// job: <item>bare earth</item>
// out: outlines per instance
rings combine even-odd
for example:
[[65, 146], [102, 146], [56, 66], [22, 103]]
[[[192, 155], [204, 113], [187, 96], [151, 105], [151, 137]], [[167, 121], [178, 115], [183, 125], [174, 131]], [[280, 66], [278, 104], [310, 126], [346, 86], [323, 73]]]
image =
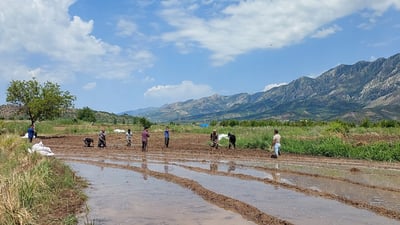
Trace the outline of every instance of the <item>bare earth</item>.
[[[177, 176], [170, 173], [163, 173], [140, 167], [128, 166], [93, 159], [125, 160], [130, 157], [147, 154], [147, 160], [153, 160], [162, 161], [167, 164], [173, 164], [177, 162], [194, 161], [198, 162], [211, 161], [237, 162], [235, 166], [240, 166], [239, 162], [250, 162], [244, 166], [273, 174], [279, 169], [270, 166], [263, 166], [263, 162], [267, 165], [278, 162], [282, 165], [299, 165], [299, 167], [291, 166], [281, 166], [278, 171], [291, 176], [308, 177], [316, 180], [320, 179], [336, 181], [372, 190], [389, 192], [396, 196], [400, 196], [400, 189], [397, 183], [370, 183], [348, 177], [362, 177], [371, 173], [367, 168], [378, 168], [396, 171], [400, 171], [400, 164], [331, 158], [302, 156], [287, 154], [283, 151], [283, 155], [278, 159], [270, 158], [271, 152], [259, 150], [243, 149], [230, 150], [225, 147], [221, 147], [217, 150], [211, 149], [208, 145], [208, 135], [200, 134], [173, 133], [170, 142], [170, 148], [164, 148], [162, 132], [151, 134], [147, 153], [141, 151], [140, 141], [137, 132], [133, 139], [133, 146], [126, 147], [125, 134], [107, 134], [107, 147], [103, 149], [97, 148], [97, 135], [89, 136], [94, 139], [94, 147], [84, 147], [83, 139], [88, 136], [72, 136], [42, 137], [43, 144], [51, 148], [57, 158], [76, 161], [94, 165], [101, 165], [102, 167], [123, 168], [146, 174], [152, 177], [174, 183], [191, 190], [196, 194], [212, 204], [239, 214], [248, 220], [258, 224], [293, 224], [282, 219], [269, 215], [252, 205], [212, 191], [205, 188], [195, 181], [190, 179]], [[400, 209], [382, 206], [358, 199], [349, 198], [346, 194], [339, 195], [328, 190], [317, 190], [294, 184], [282, 182], [278, 179], [268, 179], [249, 175], [222, 171], [210, 164], [210, 169], [181, 164], [180, 166], [190, 170], [203, 173], [234, 177], [238, 179], [258, 181], [267, 184], [321, 198], [336, 200], [340, 203], [371, 211], [379, 215], [400, 221]], [[338, 165], [343, 171], [339, 175], [301, 169], [300, 165], [314, 165], [333, 166]]]

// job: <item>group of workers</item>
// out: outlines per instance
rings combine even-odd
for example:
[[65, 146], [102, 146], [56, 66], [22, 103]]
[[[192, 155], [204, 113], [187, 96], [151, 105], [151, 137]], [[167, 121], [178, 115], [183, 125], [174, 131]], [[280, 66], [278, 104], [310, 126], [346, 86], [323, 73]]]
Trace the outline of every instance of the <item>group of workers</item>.
[[[220, 138], [216, 130], [214, 129], [210, 135], [210, 142], [211, 142], [210, 146], [213, 148], [218, 149], [219, 146], [219, 142]], [[234, 150], [236, 147], [236, 136], [234, 134], [228, 133], [228, 138], [229, 142], [228, 147], [229, 149], [233, 148]]]
[[[273, 150], [273, 155], [270, 156], [273, 158], [278, 158], [281, 154], [280, 150], [281, 148], [281, 137], [277, 129], [274, 129], [274, 134], [272, 139], [271, 150]], [[147, 151], [148, 144], [148, 140], [150, 136], [148, 129], [148, 127], [144, 127], [141, 135], [142, 143], [142, 152]], [[219, 145], [219, 136], [215, 128], [210, 135], [210, 147], [218, 149]], [[103, 127], [98, 135], [98, 147], [102, 148], [106, 147], [106, 133]], [[36, 131], [33, 123], [27, 130], [28, 138], [29, 142], [32, 142], [32, 139], [38, 135]], [[228, 133], [227, 137], [229, 141], [228, 148], [236, 149], [236, 137], [234, 134]], [[169, 146], [170, 135], [169, 132], [169, 127], [167, 126], [164, 131], [164, 147], [168, 148]], [[133, 133], [129, 128], [126, 134], [126, 138], [127, 146], [132, 146], [132, 141]], [[91, 147], [94, 142], [95, 141], [91, 138], [88, 137], [83, 140], [86, 147]]]
[[[273, 152], [272, 158], [278, 158], [281, 154], [280, 150], [281, 146], [281, 137], [277, 129], [275, 129], [274, 134], [272, 140], [271, 149]], [[143, 152], [147, 151], [148, 144], [148, 140], [150, 136], [148, 129], [148, 127], [145, 127], [141, 134], [142, 144], [142, 150]], [[210, 135], [210, 147], [218, 149], [219, 145], [219, 137], [217, 132], [214, 128]], [[98, 147], [102, 148], [106, 147], [106, 134], [103, 128], [98, 135]], [[230, 149], [236, 149], [236, 137], [234, 134], [228, 133], [228, 138], [229, 142], [228, 147]], [[169, 132], [169, 127], [166, 127], [164, 131], [164, 147], [168, 148], [169, 146], [170, 135]], [[132, 146], [132, 141], [133, 133], [129, 128], [126, 134], [126, 138], [127, 146]], [[95, 141], [91, 138], [85, 138], [84, 141], [86, 147], [90, 147]]]
[[[147, 151], [148, 144], [148, 140], [150, 136], [148, 129], [148, 127], [145, 127], [141, 134], [142, 140], [142, 151]], [[106, 134], [104, 129], [101, 129], [100, 133], [98, 135], [98, 148], [102, 148], [106, 147]], [[133, 134], [131, 130], [132, 129], [128, 129], [125, 135], [126, 137], [127, 146], [131, 146], [132, 144], [132, 140]], [[168, 148], [169, 144], [169, 129], [167, 126], [164, 132], [165, 144], [166, 145], [164, 146]], [[83, 140], [85, 147], [92, 147], [93, 142], [95, 141], [91, 138], [88, 137]]]
[[[271, 158], [279, 158], [277, 157], [281, 155], [280, 148], [281, 150], [281, 137], [278, 130], [276, 129], [274, 129], [274, 134], [272, 139], [271, 150], [273, 150], [273, 155], [272, 153]], [[214, 129], [210, 135], [210, 142], [211, 142], [210, 146], [213, 148], [218, 149], [219, 143], [219, 136], [216, 130]], [[230, 133], [228, 133], [228, 138], [229, 142], [228, 147], [229, 149], [233, 148], [234, 150], [236, 147], [236, 136]]]

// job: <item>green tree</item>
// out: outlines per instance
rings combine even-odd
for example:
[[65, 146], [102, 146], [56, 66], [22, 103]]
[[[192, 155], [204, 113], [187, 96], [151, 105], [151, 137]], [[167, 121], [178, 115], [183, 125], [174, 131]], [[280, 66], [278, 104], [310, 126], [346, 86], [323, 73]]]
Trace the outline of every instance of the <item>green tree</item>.
[[59, 85], [48, 81], [44, 84], [40, 84], [36, 79], [33, 79], [28, 81], [22, 81], [14, 80], [10, 82], [10, 85], [7, 90], [7, 96], [6, 101], [10, 103], [16, 104], [20, 106], [22, 111], [28, 115], [33, 125], [37, 120], [53, 119], [61, 115], [63, 111], [73, 106], [73, 101], [77, 98], [66, 91], [61, 91]]
[[140, 117], [139, 119], [139, 123], [144, 127], [149, 127], [153, 124], [151, 122], [144, 117]]
[[368, 128], [372, 126], [372, 122], [367, 118], [366, 118], [361, 122], [360, 126], [366, 128]]
[[89, 107], [85, 107], [79, 110], [78, 110], [77, 114], [77, 118], [80, 120], [91, 122], [96, 122], [95, 112], [91, 109]]

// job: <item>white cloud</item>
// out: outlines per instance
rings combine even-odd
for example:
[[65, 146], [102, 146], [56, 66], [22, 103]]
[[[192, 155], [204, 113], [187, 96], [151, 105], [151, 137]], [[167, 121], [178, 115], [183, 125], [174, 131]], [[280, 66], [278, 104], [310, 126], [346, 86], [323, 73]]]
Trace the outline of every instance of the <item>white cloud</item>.
[[149, 76], [145, 76], [144, 78], [143, 76], [142, 82], [147, 83], [151, 83], [155, 81], [155, 79], [153, 77]]
[[166, 100], [163, 102], [172, 102], [181, 101], [189, 99], [195, 99], [207, 96], [212, 95], [214, 92], [210, 86], [202, 84], [195, 84], [191, 81], [182, 81], [182, 83], [175, 85], [160, 85], [152, 87], [144, 93], [145, 98], [160, 99]]
[[250, 1], [223, 1], [229, 4], [223, 8], [215, 7], [216, 13], [209, 13], [202, 19], [192, 6], [192, 1], [184, 1], [174, 0], [172, 1], [164, 1], [164, 8], [162, 15], [171, 26], [176, 27], [176, 31], [165, 33], [162, 37], [164, 41], [178, 43], [177, 46], [188, 46], [195, 43], [197, 47], [207, 49], [212, 52], [211, 58], [215, 65], [221, 65], [234, 60], [236, 56], [258, 49], [267, 49], [280, 48], [297, 43], [308, 37], [324, 37], [341, 30], [336, 26], [324, 29], [324, 27], [339, 19], [350, 15], [354, 13], [366, 11], [370, 12], [366, 21], [372, 22], [390, 7], [400, 8], [400, 0], [384, 0], [380, 1], [370, 0], [355, 0], [351, 1], [343, 0], [321, 1], [312, 0], [304, 1], [281, 0], [277, 1], [254, 0]]
[[[55, 80], [59, 83], [74, 79], [75, 74], [112, 79], [123, 79], [129, 77], [136, 71], [152, 66], [153, 57], [151, 53], [141, 49], [126, 49], [103, 41], [92, 34], [94, 25], [94, 20], [84, 21], [78, 16], [69, 14], [69, 8], [76, 0], [59, 0], [55, 1], [39, 0], [32, 1], [28, 0], [1, 0], [0, 8], [0, 71], [5, 73], [0, 73], [0, 77], [9, 80], [23, 77], [27, 79], [31, 78], [29, 72], [40, 67], [39, 79]], [[119, 26], [126, 36], [135, 30], [132, 24], [120, 22]]]
[[285, 85], [288, 83], [279, 83], [277, 84], [270, 84], [265, 86], [263, 90], [263, 92], [267, 91], [273, 88]]
[[95, 88], [97, 84], [95, 83], [97, 82], [90, 82], [88, 83], [83, 86], [84, 91], [85, 90], [91, 90]]
[[137, 32], [137, 25], [133, 22], [129, 21], [125, 19], [120, 19], [117, 23], [116, 27], [117, 31], [117, 33], [119, 36], [126, 37], [132, 36], [133, 34]]
[[315, 32], [312, 36], [314, 38], [324, 38], [337, 32], [342, 30], [339, 26], [335, 25], [332, 26], [327, 28], [323, 28]]

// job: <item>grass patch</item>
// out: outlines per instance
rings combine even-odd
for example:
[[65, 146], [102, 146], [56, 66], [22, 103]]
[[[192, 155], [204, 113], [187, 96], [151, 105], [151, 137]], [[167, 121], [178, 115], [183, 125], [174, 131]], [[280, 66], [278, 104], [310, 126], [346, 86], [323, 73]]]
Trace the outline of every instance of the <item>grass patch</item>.
[[[47, 224], [52, 225], [65, 224], [77, 224], [77, 218], [73, 219], [81, 208], [86, 199], [85, 195], [81, 191], [83, 187], [87, 186], [86, 182], [76, 176], [70, 168], [57, 159], [44, 157], [38, 154], [29, 154], [26, 150], [28, 146], [25, 140], [16, 135], [0, 135], [0, 220], [0, 224], [5, 224], [9, 225], [18, 224]], [[70, 222], [75, 220], [75, 223]]]

